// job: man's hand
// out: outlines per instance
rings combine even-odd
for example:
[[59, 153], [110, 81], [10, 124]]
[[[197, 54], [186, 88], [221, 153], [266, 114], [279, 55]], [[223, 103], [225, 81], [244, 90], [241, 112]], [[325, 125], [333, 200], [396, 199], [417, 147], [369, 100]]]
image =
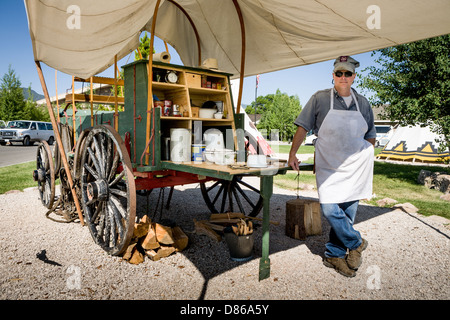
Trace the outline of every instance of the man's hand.
[[297, 159], [296, 155], [289, 155], [288, 164], [293, 170], [299, 171], [299, 164], [302, 162]]
[[297, 130], [294, 136], [289, 154], [288, 165], [294, 170], [299, 171], [299, 167], [300, 161], [297, 159], [296, 154], [300, 146], [303, 142], [306, 136], [307, 132], [303, 127], [299, 126], [298, 126]]

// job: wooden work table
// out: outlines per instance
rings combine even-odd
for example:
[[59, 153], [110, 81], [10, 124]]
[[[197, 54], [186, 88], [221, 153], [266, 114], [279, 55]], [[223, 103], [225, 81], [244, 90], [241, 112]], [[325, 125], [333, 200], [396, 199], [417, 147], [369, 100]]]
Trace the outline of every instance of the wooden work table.
[[[273, 176], [279, 174], [285, 174], [287, 170], [292, 170], [285, 162], [278, 162], [263, 168], [239, 168], [237, 165], [233, 167], [204, 162], [181, 162], [161, 161], [162, 168], [171, 169], [202, 175], [219, 179], [232, 180], [236, 175], [260, 176], [260, 193], [263, 199], [263, 211], [262, 234], [262, 255], [260, 260], [259, 273], [259, 281], [270, 277], [269, 241], [270, 202], [273, 191]], [[300, 163], [300, 170], [312, 170], [312, 165]]]

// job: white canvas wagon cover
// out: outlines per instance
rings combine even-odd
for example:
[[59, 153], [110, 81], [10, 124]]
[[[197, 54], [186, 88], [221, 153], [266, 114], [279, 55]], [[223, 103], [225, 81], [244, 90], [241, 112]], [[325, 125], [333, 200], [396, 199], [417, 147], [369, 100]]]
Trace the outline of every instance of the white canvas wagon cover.
[[[450, 33], [450, 0], [349, 0], [345, 1], [325, 0], [237, 0], [244, 21], [246, 45], [245, 76], [259, 74], [329, 60], [341, 55], [351, 55], [440, 35]], [[25, 0], [30, 32], [35, 59], [65, 73], [83, 78], [87, 78], [104, 70], [114, 63], [114, 56], [120, 59], [138, 47], [140, 33], [145, 30], [150, 31], [157, 0]], [[232, 0], [161, 0], [157, 16], [155, 35], [164, 40], [176, 49], [183, 63], [188, 66], [198, 66], [199, 54], [193, 24], [197, 30], [201, 51], [201, 59], [214, 58], [218, 60], [219, 69], [232, 74], [234, 79], [240, 76], [241, 50], [241, 29], [236, 9]]]

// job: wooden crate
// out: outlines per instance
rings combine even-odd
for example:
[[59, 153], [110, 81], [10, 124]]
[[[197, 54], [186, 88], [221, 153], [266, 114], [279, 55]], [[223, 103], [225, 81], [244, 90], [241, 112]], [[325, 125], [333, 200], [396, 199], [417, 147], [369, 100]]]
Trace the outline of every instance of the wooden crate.
[[186, 80], [188, 87], [192, 87], [199, 88], [201, 87], [201, 75], [197, 74], [190, 73], [186, 73]]
[[199, 116], [199, 111], [200, 107], [191, 107], [192, 115], [193, 118], [198, 118]]

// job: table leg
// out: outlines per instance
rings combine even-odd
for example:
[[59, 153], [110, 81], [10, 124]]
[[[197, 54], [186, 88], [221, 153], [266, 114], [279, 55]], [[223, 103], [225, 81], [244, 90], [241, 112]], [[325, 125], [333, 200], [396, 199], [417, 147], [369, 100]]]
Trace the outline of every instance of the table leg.
[[273, 191], [273, 175], [262, 175], [260, 181], [260, 187], [261, 195], [263, 199], [263, 212], [262, 235], [262, 256], [260, 260], [259, 273], [259, 279], [260, 281], [270, 277], [270, 270], [269, 247], [269, 231], [270, 209], [270, 199], [272, 195]]

